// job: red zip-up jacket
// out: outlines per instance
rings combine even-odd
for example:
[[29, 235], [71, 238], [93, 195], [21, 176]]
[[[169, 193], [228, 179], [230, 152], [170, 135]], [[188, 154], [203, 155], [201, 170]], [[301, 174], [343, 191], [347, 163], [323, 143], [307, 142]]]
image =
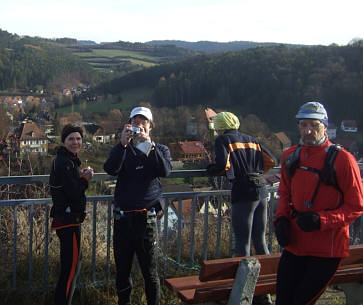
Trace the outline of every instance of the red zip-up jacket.
[[[354, 157], [343, 148], [338, 153], [334, 163], [337, 180], [341, 193], [333, 186], [328, 186], [321, 183], [313, 205], [310, 209], [305, 203], [311, 200], [319, 179], [318, 174], [310, 171], [298, 168], [291, 180], [287, 174], [283, 165], [287, 156], [294, 152], [298, 146], [293, 146], [284, 152], [281, 171], [281, 178], [278, 192], [280, 197], [276, 214], [275, 220], [281, 216], [285, 216], [289, 218], [290, 226], [290, 244], [284, 248], [296, 255], [324, 257], [345, 257], [349, 256], [349, 224], [359, 217], [363, 210], [363, 190], [359, 167]], [[315, 168], [319, 170], [323, 168], [325, 158], [328, 148], [332, 143], [327, 139], [321, 146], [301, 146], [300, 159], [300, 166]], [[321, 226], [319, 230], [311, 232], [305, 232], [300, 229], [296, 223], [297, 217], [293, 217], [290, 202], [299, 211], [314, 211], [320, 215]]]

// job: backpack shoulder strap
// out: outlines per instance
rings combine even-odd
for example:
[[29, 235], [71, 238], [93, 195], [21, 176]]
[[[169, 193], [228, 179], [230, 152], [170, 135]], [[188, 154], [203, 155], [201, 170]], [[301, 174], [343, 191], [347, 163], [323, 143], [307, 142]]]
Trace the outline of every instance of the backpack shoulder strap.
[[294, 175], [296, 170], [299, 166], [300, 156], [301, 147], [302, 146], [298, 145], [295, 151], [291, 153], [291, 154], [287, 156], [284, 162], [284, 165], [286, 173], [289, 177], [291, 180]]
[[339, 151], [343, 148], [339, 145], [335, 144], [329, 146], [324, 163], [323, 169], [319, 172], [319, 177], [322, 182], [327, 185], [331, 185], [335, 187], [339, 190], [339, 188], [336, 177], [336, 173], [334, 165], [335, 160]]

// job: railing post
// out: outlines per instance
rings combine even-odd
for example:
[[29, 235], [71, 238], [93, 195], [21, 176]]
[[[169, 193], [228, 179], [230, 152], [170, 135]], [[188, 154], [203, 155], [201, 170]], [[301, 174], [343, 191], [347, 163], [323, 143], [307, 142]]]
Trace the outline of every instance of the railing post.
[[197, 196], [193, 196], [192, 201], [192, 205], [190, 223], [191, 227], [190, 232], [190, 262], [192, 266], [194, 264], [194, 260], [195, 242], [195, 235], [194, 237], [195, 231], [195, 222], [196, 206]]
[[12, 288], [15, 289], [16, 289], [16, 285], [17, 259], [17, 205], [14, 205], [13, 214], [14, 223], [13, 232], [13, 269], [12, 284]]
[[269, 227], [268, 244], [268, 248], [271, 253], [272, 249], [273, 239], [274, 233], [273, 220], [275, 212], [275, 209], [277, 205], [277, 201], [275, 197], [273, 192], [270, 192], [270, 197], [268, 205], [268, 223]]
[[[163, 238], [162, 255], [167, 256], [167, 249], [168, 231], [169, 209], [169, 202], [168, 198], [164, 198], [164, 207], [163, 226]], [[163, 265], [162, 265], [164, 277], [165, 277], [165, 273], [166, 267], [165, 269], [166, 264], [166, 260], [163, 260]]]
[[210, 196], [208, 196], [206, 201], [205, 200], [204, 209], [204, 221], [203, 240], [203, 259], [206, 260], [208, 255], [207, 253], [208, 247], [207, 249], [208, 231], [208, 220], [209, 206]]
[[111, 266], [110, 259], [110, 254], [111, 248], [110, 250], [111, 244], [111, 217], [112, 209], [111, 211], [112, 205], [112, 203], [110, 199], [108, 202], [107, 221], [107, 258], [106, 277], [106, 282], [108, 283], [110, 279], [110, 264]]
[[92, 281], [95, 282], [96, 280], [96, 233], [97, 213], [97, 202], [95, 201], [91, 202], [93, 203], [92, 226], [93, 229], [92, 234], [92, 256], [91, 261], [92, 277]]
[[[229, 242], [229, 257], [232, 257], [234, 253], [234, 245], [235, 245], [233, 229], [232, 222], [232, 212], [230, 212], [230, 219], [229, 217], [230, 223]], [[230, 202], [230, 211], [232, 211], [232, 207]]]
[[29, 229], [29, 256], [28, 275], [29, 287], [31, 287], [32, 281], [32, 263], [33, 245], [33, 228], [34, 224], [33, 220], [34, 212], [34, 206], [32, 205], [28, 205], [29, 209], [29, 222], [30, 226]]
[[217, 225], [217, 231], [216, 248], [216, 252], [215, 254], [216, 258], [220, 258], [221, 252], [221, 228], [222, 210], [222, 196], [218, 196], [216, 200], [217, 200], [218, 206]]
[[44, 255], [44, 261], [45, 259], [44, 266], [44, 284], [47, 285], [48, 285], [49, 266], [48, 265], [49, 258], [48, 256], [49, 238], [49, 206], [50, 205], [46, 204], [45, 211], [45, 224], [44, 228], [45, 232], [45, 236]]
[[182, 201], [180, 197], [178, 200], [178, 218], [177, 225], [178, 223], [177, 230], [177, 262], [179, 263], [181, 262], [182, 250], [182, 239], [181, 241], [182, 235], [182, 214]]

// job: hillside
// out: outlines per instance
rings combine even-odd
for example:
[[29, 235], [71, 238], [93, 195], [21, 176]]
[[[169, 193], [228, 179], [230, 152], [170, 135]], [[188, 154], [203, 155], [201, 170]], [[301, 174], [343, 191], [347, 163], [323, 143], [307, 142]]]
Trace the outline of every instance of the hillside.
[[232, 52], [224, 54], [202, 55], [177, 63], [148, 68], [102, 84], [96, 90], [101, 94], [121, 94], [125, 90], [149, 87], [153, 89], [152, 105], [160, 107], [167, 107], [207, 105], [217, 109], [224, 109], [238, 112], [242, 115], [255, 114], [262, 120], [277, 130], [288, 130], [296, 127], [294, 116], [299, 106], [303, 103], [310, 100], [320, 100], [327, 106], [331, 122], [338, 124], [345, 119], [356, 120], [359, 126], [363, 126], [363, 119], [361, 115], [363, 111], [363, 79], [360, 74], [363, 69], [363, 56], [362, 47], [358, 44], [354, 44], [342, 47], [334, 46], [324, 47], [320, 46], [312, 47], [290, 48], [285, 46], [261, 47], [238, 52]]
[[[48, 87], [70, 86], [71, 83], [88, 82], [95, 82], [99, 79], [109, 79], [163, 63], [178, 62], [194, 55], [194, 52], [173, 46], [153, 46], [141, 43], [117, 42], [98, 44], [92, 41], [78, 41], [72, 38], [45, 39], [40, 37], [19, 36], [0, 29], [0, 90], [25, 88], [37, 86]], [[67, 73], [69, 80], [64, 80]]]
[[21, 89], [21, 90], [38, 87], [46, 88], [50, 91], [51, 90], [59, 89], [67, 85], [81, 82], [86, 83], [91, 83], [96, 80], [98, 76], [88, 64], [73, 55], [68, 51], [57, 43], [53, 41], [35, 37], [20, 37], [0, 30], [0, 90]]
[[204, 41], [192, 42], [176, 40], [155, 40], [146, 42], [146, 44], [155, 46], [159, 46], [166, 45], [173, 46], [196, 52], [211, 54], [212, 53], [237, 51], [244, 50], [252, 48], [273, 46], [284, 45], [288, 47], [300, 47], [303, 45], [286, 44], [270, 42], [262, 42], [262, 43], [250, 41], [240, 41], [224, 42]]

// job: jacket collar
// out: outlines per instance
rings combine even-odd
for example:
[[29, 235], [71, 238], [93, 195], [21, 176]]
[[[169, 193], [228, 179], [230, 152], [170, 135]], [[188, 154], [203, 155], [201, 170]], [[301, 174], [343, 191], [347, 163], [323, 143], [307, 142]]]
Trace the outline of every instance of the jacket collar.
[[57, 148], [57, 155], [62, 155], [75, 162], [77, 165], [78, 167], [81, 163], [81, 162], [77, 155], [76, 155], [72, 153], [68, 150], [67, 150], [65, 146], [61, 146]]

